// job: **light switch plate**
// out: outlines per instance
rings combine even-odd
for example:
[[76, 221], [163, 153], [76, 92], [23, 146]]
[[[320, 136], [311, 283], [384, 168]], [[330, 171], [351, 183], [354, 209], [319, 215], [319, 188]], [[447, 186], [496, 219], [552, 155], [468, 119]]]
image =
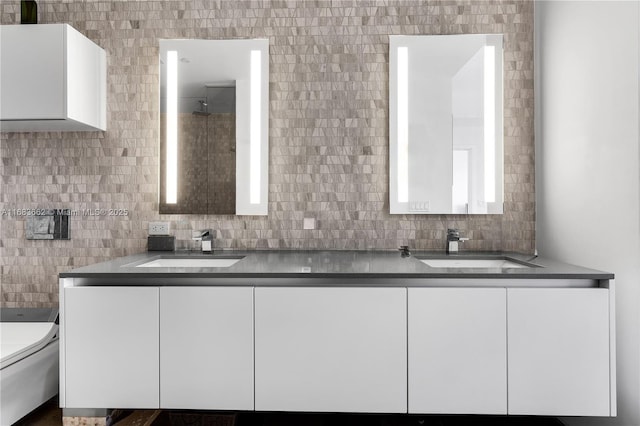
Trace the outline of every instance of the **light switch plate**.
[[150, 222], [148, 228], [148, 234], [151, 235], [169, 235], [169, 222]]
[[304, 218], [303, 221], [303, 229], [315, 229], [315, 218]]

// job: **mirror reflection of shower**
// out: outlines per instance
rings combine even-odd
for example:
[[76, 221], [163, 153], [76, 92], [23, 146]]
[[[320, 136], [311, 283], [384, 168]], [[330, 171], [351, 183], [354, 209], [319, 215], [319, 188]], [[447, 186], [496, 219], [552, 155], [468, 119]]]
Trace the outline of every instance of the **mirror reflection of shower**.
[[[269, 46], [269, 39], [205, 39], [159, 39], [159, 91], [160, 96], [159, 133], [160, 155], [158, 203], [160, 214], [224, 214], [267, 215], [268, 186]], [[168, 136], [167, 128], [170, 124], [172, 133]], [[176, 190], [176, 197], [167, 189]], [[167, 114], [170, 103], [171, 117]], [[175, 204], [166, 202], [176, 199]]]
[[179, 142], [178, 157], [178, 199], [176, 204], [160, 203], [160, 212], [170, 214], [193, 213], [224, 214], [235, 214], [236, 194], [235, 180], [236, 176], [236, 85], [234, 80], [186, 85], [178, 97], [178, 138]]
[[207, 112], [208, 107], [208, 103], [206, 97], [204, 100], [200, 100], [198, 101], [199, 105], [199, 110], [195, 110], [192, 114], [198, 116], [208, 116], [212, 113]]
[[202, 90], [197, 91], [204, 96], [189, 98], [185, 98], [186, 102], [185, 108], [193, 108], [192, 114], [199, 116], [208, 116], [213, 113], [226, 114], [235, 114], [236, 105], [235, 102], [235, 86], [231, 83], [223, 82], [221, 83], [213, 83], [205, 85]]

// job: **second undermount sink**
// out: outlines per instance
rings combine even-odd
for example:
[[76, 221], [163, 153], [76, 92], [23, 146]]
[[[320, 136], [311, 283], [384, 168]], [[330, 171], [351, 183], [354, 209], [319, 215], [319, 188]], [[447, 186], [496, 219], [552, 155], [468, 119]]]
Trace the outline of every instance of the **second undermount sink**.
[[520, 268], [528, 268], [537, 267], [537, 265], [530, 264], [513, 260], [505, 257], [493, 257], [491, 258], [431, 258], [419, 259], [424, 263], [431, 267], [438, 268], [497, 268], [501, 269]]
[[227, 256], [225, 257], [183, 257], [185, 258], [168, 257], [156, 259], [138, 265], [135, 267], [171, 267], [186, 268], [229, 267], [233, 265], [244, 258], [244, 256]]

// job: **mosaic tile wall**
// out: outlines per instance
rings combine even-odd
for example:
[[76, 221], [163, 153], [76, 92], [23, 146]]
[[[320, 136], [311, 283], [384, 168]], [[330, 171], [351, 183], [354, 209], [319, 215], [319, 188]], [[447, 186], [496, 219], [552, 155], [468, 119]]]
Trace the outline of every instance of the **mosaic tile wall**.
[[[26, 241], [24, 217], [3, 215], [0, 219], [2, 286], [1, 306], [49, 306], [57, 304], [57, 274], [69, 269], [145, 250], [148, 221], [170, 220], [181, 247], [190, 247], [191, 229], [217, 229], [216, 248], [285, 249], [394, 249], [403, 243], [417, 249], [444, 250], [446, 227], [457, 227], [471, 239], [463, 249], [533, 251], [535, 219], [533, 115], [533, 2], [516, 0], [416, 1], [393, 0], [241, 1], [207, 0], [183, 1], [148, 1], [40, 0], [40, 23], [69, 23], [106, 50], [108, 61], [108, 132], [61, 133], [3, 133], [0, 137], [2, 187], [0, 209], [63, 207], [73, 209], [79, 215], [71, 219], [71, 241]], [[505, 214], [480, 216], [446, 215], [389, 215], [388, 196], [388, 34], [456, 34], [461, 33], [505, 33]], [[270, 39], [270, 95], [269, 216], [261, 217], [158, 215], [159, 118], [158, 91], [158, 39], [163, 38], [248, 38], [265, 37]], [[0, 3], [2, 24], [19, 23], [19, 0]], [[316, 217], [317, 230], [303, 230], [303, 217]]]

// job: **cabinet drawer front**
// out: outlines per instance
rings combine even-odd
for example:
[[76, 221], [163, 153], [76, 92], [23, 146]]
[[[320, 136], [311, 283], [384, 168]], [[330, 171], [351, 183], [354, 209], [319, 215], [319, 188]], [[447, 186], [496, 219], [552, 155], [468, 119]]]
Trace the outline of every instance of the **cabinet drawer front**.
[[159, 382], [158, 378], [159, 360], [158, 350], [159, 344], [159, 289], [150, 287], [72, 287], [64, 289], [65, 318], [63, 324], [65, 336], [65, 386], [66, 408], [159, 408]]
[[406, 412], [406, 288], [255, 288], [256, 410], [331, 412]]
[[492, 414], [507, 414], [506, 305], [506, 290], [498, 288], [409, 288], [408, 294], [409, 402], [409, 413]]
[[610, 416], [609, 375], [609, 294], [607, 289], [508, 289], [509, 414], [518, 414], [588, 416]]
[[161, 332], [160, 345], [161, 359], [160, 370], [161, 408], [225, 410], [253, 410], [253, 287], [162, 287], [160, 294]]

